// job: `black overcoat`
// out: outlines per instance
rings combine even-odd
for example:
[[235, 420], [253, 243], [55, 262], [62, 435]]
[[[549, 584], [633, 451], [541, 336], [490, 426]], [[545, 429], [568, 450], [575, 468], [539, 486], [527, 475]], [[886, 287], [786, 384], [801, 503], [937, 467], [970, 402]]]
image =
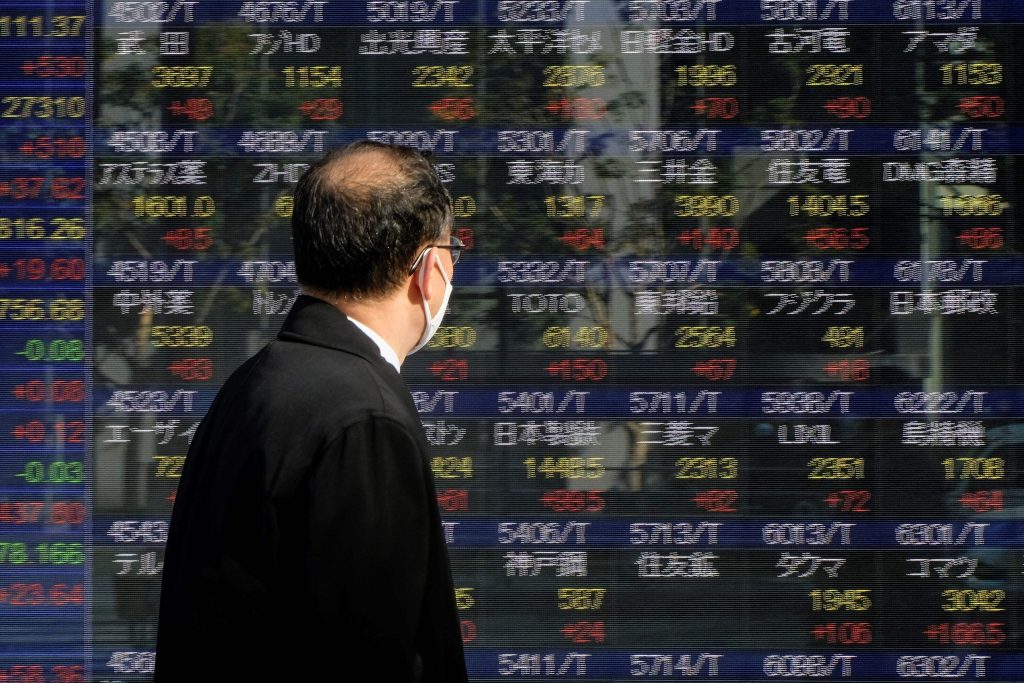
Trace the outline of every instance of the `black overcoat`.
[[296, 300], [277, 337], [229, 377], [195, 434], [184, 465], [172, 513], [162, 578], [155, 683], [210, 681], [392, 681], [459, 682], [467, 679], [449, 564], [422, 427], [404, 381], [371, 340], [329, 303], [304, 295]]

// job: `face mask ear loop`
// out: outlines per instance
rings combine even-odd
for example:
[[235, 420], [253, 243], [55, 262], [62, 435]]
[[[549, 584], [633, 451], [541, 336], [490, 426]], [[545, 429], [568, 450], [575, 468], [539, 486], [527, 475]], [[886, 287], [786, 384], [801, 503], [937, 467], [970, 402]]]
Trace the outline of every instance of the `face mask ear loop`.
[[425, 301], [426, 299], [425, 293], [423, 291], [426, 275], [428, 268], [425, 267], [432, 249], [427, 249], [424, 253], [419, 266], [417, 278], [418, 284], [421, 291], [421, 296]]
[[424, 311], [425, 319], [425, 324], [424, 333], [426, 334], [429, 329], [431, 320], [431, 315], [427, 298], [424, 291], [424, 286], [428, 269], [426, 265], [431, 254], [432, 249], [428, 249], [424, 254], [419, 269], [418, 280], [418, 284], [421, 291], [421, 299]]

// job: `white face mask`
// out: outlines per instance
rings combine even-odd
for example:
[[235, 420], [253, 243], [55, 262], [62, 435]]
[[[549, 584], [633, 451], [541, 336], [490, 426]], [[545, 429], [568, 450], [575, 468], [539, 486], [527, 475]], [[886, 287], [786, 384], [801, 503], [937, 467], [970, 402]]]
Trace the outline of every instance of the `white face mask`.
[[[435, 263], [440, 270], [445, 281], [445, 290], [440, 308], [435, 315], [431, 317], [428, 301], [424, 295], [422, 302], [426, 321], [426, 325], [419, 341], [409, 354], [415, 353], [426, 345], [439, 328], [443, 319], [453, 287], [451, 282], [439, 260], [435, 258]], [[428, 270], [421, 268], [418, 282], [422, 294], [425, 278]]]

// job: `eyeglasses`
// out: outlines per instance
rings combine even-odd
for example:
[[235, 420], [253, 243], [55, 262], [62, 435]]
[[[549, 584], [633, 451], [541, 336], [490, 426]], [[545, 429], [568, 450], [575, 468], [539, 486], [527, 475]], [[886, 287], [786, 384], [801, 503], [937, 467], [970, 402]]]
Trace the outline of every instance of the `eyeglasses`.
[[450, 238], [450, 243], [446, 245], [438, 244], [428, 246], [423, 249], [417, 257], [409, 270], [409, 274], [414, 273], [423, 257], [430, 248], [437, 248], [450, 249], [453, 267], [458, 262], [463, 250], [466, 246], [464, 242], [453, 234]]

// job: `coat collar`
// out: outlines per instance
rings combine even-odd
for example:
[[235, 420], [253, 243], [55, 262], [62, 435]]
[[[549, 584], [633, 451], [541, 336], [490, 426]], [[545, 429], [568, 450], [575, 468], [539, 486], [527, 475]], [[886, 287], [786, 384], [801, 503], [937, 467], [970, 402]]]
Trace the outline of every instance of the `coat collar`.
[[337, 350], [359, 356], [390, 373], [397, 374], [394, 367], [383, 358], [376, 343], [354, 325], [348, 317], [327, 301], [301, 293], [294, 303], [282, 325], [277, 337], [283, 340], [302, 342]]

